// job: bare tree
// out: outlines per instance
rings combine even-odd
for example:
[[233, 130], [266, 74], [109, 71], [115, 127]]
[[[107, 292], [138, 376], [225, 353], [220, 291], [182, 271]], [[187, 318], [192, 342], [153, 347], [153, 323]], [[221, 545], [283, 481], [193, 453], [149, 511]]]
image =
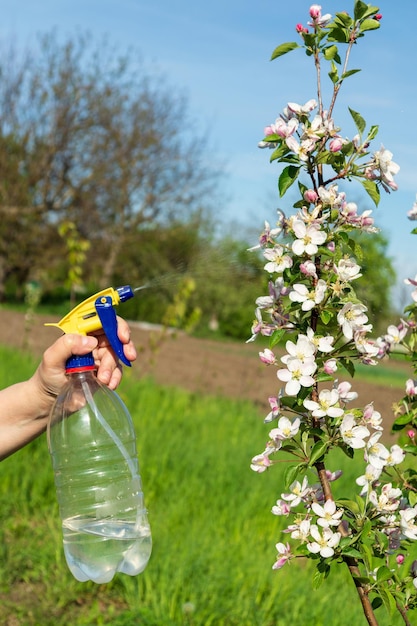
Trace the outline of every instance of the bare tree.
[[[109, 284], [125, 241], [148, 224], [162, 223], [209, 209], [220, 178], [206, 159], [206, 141], [191, 125], [185, 99], [168, 85], [161, 76], [146, 69], [140, 57], [132, 51], [120, 56], [106, 39], [96, 46], [86, 34], [62, 41], [53, 33], [41, 37], [37, 48], [26, 55], [19, 55], [11, 48], [0, 62], [0, 137], [4, 145], [0, 145], [0, 162], [7, 160], [6, 139], [12, 137], [20, 152], [14, 175], [10, 177], [6, 168], [0, 174], [4, 186], [17, 185], [20, 189], [18, 202], [14, 191], [0, 197], [2, 215], [13, 204], [20, 214], [36, 215], [35, 224], [44, 232], [64, 219], [74, 222], [82, 235], [91, 242], [91, 271], [104, 284]], [[0, 279], [1, 283], [1, 257], [7, 256], [10, 242], [6, 241], [0, 252]], [[19, 239], [33, 236], [27, 224], [19, 233]], [[45, 250], [38, 250], [38, 263], [43, 263]]]

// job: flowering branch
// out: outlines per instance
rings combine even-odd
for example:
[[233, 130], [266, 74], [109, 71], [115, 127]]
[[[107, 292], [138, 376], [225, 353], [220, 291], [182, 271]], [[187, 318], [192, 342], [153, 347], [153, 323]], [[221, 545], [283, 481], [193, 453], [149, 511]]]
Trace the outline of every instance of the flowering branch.
[[[359, 231], [371, 234], [377, 232], [371, 210], [359, 213], [356, 203], [347, 201], [346, 194], [338, 189], [336, 180], [358, 181], [377, 206], [381, 190], [388, 192], [398, 189], [394, 179], [399, 169], [388, 149], [369, 150], [379, 130], [375, 125], [366, 130], [366, 122], [358, 112], [349, 109], [358, 133], [351, 139], [343, 138], [332, 116], [342, 84], [359, 70], [347, 68], [352, 48], [367, 31], [379, 29], [381, 17], [377, 7], [355, 0], [353, 13], [322, 14], [320, 5], [311, 5], [309, 26], [296, 25], [301, 41], [281, 44], [272, 53], [273, 60], [300, 47], [313, 59], [317, 80], [317, 95], [302, 105], [290, 101], [273, 124], [266, 127], [260, 147], [272, 150], [270, 161], [282, 165], [277, 184], [281, 198], [296, 182], [301, 196], [288, 216], [279, 209], [277, 224], [272, 229], [267, 221], [258, 244], [266, 261], [264, 268], [270, 277], [268, 294], [258, 298], [250, 342], [262, 335], [269, 338], [269, 347], [259, 353], [261, 361], [277, 368], [277, 379], [283, 384], [277, 396], [269, 397], [270, 411], [264, 420], [268, 424], [276, 421], [264, 451], [253, 458], [251, 468], [260, 474], [278, 462], [277, 455], [284, 451], [295, 459], [286, 471], [286, 489], [272, 508], [272, 514], [291, 519], [285, 531], [298, 546], [277, 542], [277, 559], [272, 568], [279, 569], [291, 559], [302, 556], [316, 561], [316, 583], [322, 582], [330, 573], [330, 562], [344, 562], [348, 567], [358, 593], [367, 622], [376, 626], [375, 611], [382, 603], [390, 613], [397, 610], [407, 625], [409, 611], [416, 608], [417, 562], [408, 570], [402, 567], [410, 543], [417, 539], [417, 471], [402, 468], [406, 454], [417, 454], [417, 380], [407, 380], [405, 397], [396, 405], [396, 430], [408, 428], [408, 439], [402, 447], [396, 444], [388, 448], [380, 441], [383, 430], [381, 414], [372, 405], [350, 408], [358, 396], [348, 381], [338, 381], [343, 370], [353, 377], [357, 362], [372, 366], [395, 349], [404, 350], [414, 363], [417, 379], [417, 276], [405, 282], [416, 287], [407, 320], [389, 327], [385, 336], [373, 340], [366, 307], [355, 294], [354, 283], [361, 275], [361, 251], [352, 234]], [[341, 475], [326, 468], [330, 452], [338, 447], [351, 459], [362, 452], [365, 472], [356, 481], [359, 494], [335, 501], [331, 483]], [[326, 63], [333, 90], [328, 109], [324, 107], [321, 77]], [[279, 357], [274, 350], [285, 340], [285, 354]], [[338, 49], [341, 45], [347, 46], [343, 63]], [[417, 204], [408, 216], [417, 219]], [[308, 483], [311, 474], [319, 482]]]

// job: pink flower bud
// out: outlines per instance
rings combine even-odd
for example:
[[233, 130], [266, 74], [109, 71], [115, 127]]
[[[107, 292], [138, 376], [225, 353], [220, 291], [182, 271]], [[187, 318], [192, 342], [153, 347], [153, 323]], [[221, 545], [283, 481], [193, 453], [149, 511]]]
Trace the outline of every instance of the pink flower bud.
[[305, 201], [314, 204], [317, 200], [318, 199], [318, 195], [314, 189], [309, 189], [305, 191], [303, 196]]
[[334, 252], [335, 250], [335, 242], [332, 241], [327, 244], [327, 247], [330, 252]]
[[320, 18], [321, 14], [321, 9], [323, 8], [319, 5], [315, 4], [311, 6], [309, 12], [310, 16], [313, 20], [316, 19]]
[[324, 363], [323, 368], [326, 374], [330, 375], [334, 374], [337, 370], [337, 363], [336, 359], [329, 359]]
[[335, 138], [331, 140], [329, 144], [329, 148], [331, 152], [336, 152], [340, 151], [343, 146], [343, 142], [342, 138], [338, 137], [335, 137]]
[[414, 440], [415, 434], [415, 432], [411, 429], [407, 431], [407, 435], [410, 439]]
[[396, 557], [396, 561], [398, 565], [402, 565], [405, 559], [405, 556], [402, 554], [398, 554]]
[[268, 365], [275, 363], [275, 356], [273, 352], [269, 349], [265, 349], [263, 352], [259, 352], [259, 356], [262, 362]]

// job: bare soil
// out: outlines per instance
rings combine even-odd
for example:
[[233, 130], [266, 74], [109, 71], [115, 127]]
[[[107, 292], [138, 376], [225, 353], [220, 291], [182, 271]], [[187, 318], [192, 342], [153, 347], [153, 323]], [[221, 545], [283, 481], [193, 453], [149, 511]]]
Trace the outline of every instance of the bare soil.
[[[269, 411], [268, 397], [278, 392], [280, 384], [276, 377], [276, 369], [260, 363], [258, 352], [266, 346], [256, 342], [250, 344], [193, 338], [183, 333], [164, 333], [161, 329], [132, 321], [131, 326], [133, 340], [139, 353], [138, 359], [133, 366], [133, 375], [139, 378], [150, 374], [158, 384], [178, 386], [197, 393], [219, 395], [227, 397], [250, 400], [258, 406], [260, 411]], [[31, 322], [27, 332], [24, 314], [0, 309], [0, 344], [24, 348], [31, 352], [36, 358], [40, 358], [43, 352], [59, 335], [60, 330], [44, 326], [45, 322], [57, 321], [50, 316], [36, 316]], [[401, 396], [401, 391], [388, 385], [366, 383], [355, 379], [354, 390], [358, 392], [361, 407], [372, 401], [376, 409], [386, 416], [391, 415], [391, 405]], [[391, 362], [389, 368], [406, 366]]]

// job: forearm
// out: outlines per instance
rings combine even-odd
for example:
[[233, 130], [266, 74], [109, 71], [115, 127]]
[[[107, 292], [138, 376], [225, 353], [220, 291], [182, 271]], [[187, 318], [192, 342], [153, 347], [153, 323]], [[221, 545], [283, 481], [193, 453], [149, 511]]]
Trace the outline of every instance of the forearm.
[[35, 374], [31, 379], [18, 383], [0, 391], [0, 461], [28, 443], [46, 430], [49, 412], [53, 402], [53, 398], [47, 399], [40, 396]]

